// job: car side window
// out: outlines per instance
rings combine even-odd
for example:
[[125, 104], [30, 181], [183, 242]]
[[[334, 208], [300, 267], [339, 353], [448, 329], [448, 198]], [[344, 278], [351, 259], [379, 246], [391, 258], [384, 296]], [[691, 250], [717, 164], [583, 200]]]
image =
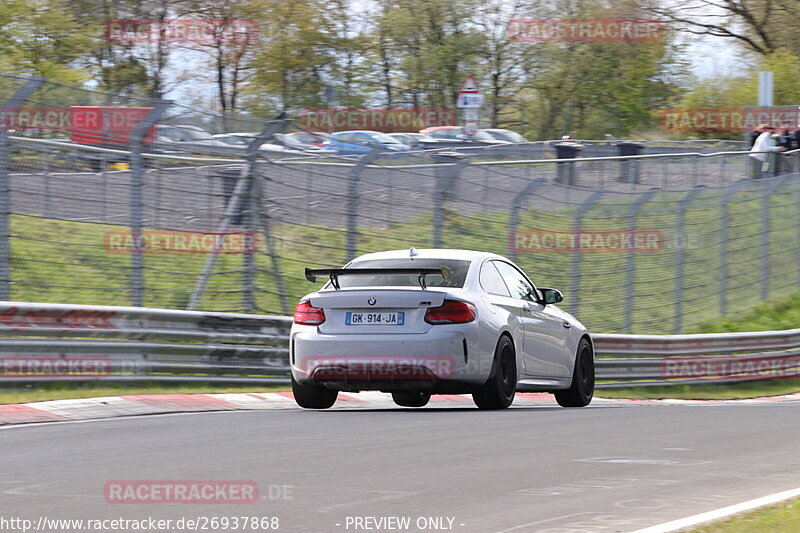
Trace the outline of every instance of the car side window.
[[481, 266], [480, 279], [480, 283], [485, 292], [495, 295], [510, 297], [511, 295], [495, 265], [495, 261], [488, 261]]
[[495, 264], [510, 292], [512, 297], [529, 301], [536, 301], [536, 294], [533, 287], [519, 270], [507, 263], [495, 260]]

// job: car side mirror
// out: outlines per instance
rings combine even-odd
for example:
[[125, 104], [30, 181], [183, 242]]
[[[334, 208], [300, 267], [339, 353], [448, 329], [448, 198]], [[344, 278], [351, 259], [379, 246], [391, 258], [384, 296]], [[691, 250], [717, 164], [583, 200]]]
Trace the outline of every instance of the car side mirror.
[[563, 295], [559, 290], [550, 288], [540, 288], [539, 290], [542, 295], [543, 302], [545, 305], [550, 304], [555, 304], [563, 301]]

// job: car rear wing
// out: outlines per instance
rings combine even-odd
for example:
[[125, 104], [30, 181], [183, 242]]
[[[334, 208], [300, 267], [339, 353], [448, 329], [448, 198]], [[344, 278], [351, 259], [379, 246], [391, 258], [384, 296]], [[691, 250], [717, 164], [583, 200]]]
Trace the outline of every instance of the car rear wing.
[[308, 281], [315, 282], [320, 278], [329, 278], [331, 283], [336, 290], [340, 289], [338, 278], [341, 276], [362, 275], [360, 276], [377, 275], [417, 275], [420, 286], [424, 291], [426, 288], [426, 276], [430, 274], [440, 274], [445, 281], [450, 281], [452, 274], [452, 270], [446, 267], [436, 268], [411, 268], [359, 268], [337, 269], [305, 269], [305, 276]]

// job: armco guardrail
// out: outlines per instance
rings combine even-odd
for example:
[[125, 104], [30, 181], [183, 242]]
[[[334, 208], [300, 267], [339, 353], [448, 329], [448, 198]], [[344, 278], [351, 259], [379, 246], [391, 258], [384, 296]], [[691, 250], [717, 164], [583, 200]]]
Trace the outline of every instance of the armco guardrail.
[[208, 381], [270, 383], [288, 383], [288, 333], [292, 318], [256, 315], [166, 310], [146, 308], [2, 302], [0, 306], [0, 377], [0, 381], [28, 382], [66, 380], [97, 380]]
[[[0, 383], [72, 380], [120, 380], [249, 382], [267, 384], [288, 383], [288, 333], [292, 321], [290, 317], [169, 310], [148, 308], [0, 302]], [[639, 386], [727, 382], [800, 377], [800, 329], [786, 331], [687, 335], [594, 335], [599, 387]]]
[[756, 380], [788, 378], [800, 378], [800, 329], [779, 331], [677, 335], [628, 335], [606, 334], [594, 335], [598, 379], [604, 381], [601, 387], [645, 386], [733, 382]]

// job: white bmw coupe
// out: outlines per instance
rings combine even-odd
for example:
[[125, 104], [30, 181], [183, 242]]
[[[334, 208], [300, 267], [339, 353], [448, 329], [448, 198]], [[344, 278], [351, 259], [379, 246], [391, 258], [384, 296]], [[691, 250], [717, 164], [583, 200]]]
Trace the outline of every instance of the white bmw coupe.
[[594, 392], [594, 356], [591, 335], [577, 319], [555, 306], [563, 297], [557, 289], [536, 287], [529, 277], [510, 260], [495, 254], [473, 251], [440, 249], [418, 250], [412, 249], [362, 255], [340, 269], [305, 269], [308, 281], [328, 280], [322, 289], [303, 298], [296, 306], [290, 338], [291, 381], [294, 396], [300, 407], [322, 409], [333, 406], [339, 391], [378, 390], [391, 393], [397, 406], [423, 407], [433, 394], [470, 394], [480, 409], [502, 409], [511, 406], [516, 391], [552, 392], [560, 406], [580, 408], [589, 404]]

